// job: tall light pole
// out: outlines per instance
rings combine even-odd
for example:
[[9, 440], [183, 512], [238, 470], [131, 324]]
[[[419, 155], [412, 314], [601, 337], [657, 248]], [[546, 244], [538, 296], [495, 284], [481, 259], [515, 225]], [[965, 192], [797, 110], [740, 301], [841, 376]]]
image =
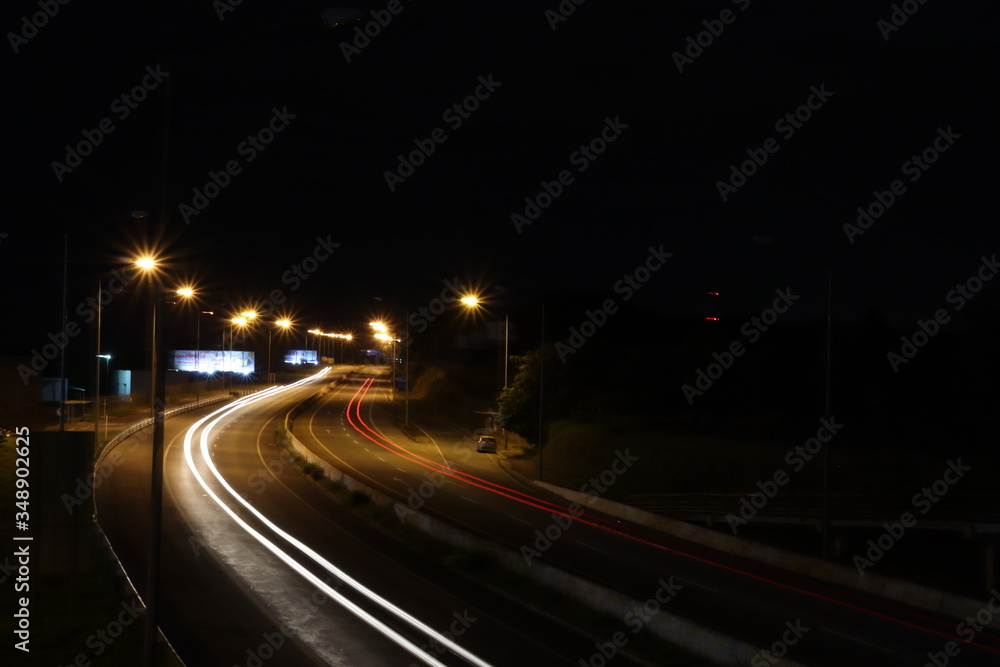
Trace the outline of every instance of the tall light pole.
[[[100, 386], [99, 367], [98, 370], [98, 383], [95, 395], [97, 403], [95, 413], [95, 450], [96, 452], [97, 430], [99, 422], [100, 404]], [[106, 368], [105, 377], [109, 372], [109, 368], [111, 356], [110, 354], [98, 354], [98, 364], [100, 363], [100, 359], [104, 359], [106, 361], [105, 370]], [[107, 440], [107, 423], [108, 417], [106, 408], [105, 406], [104, 414], [105, 424], [104, 435], [104, 439]]]
[[[267, 384], [270, 385], [271, 379], [270, 381], [271, 372], [270, 374], [271, 362], [271, 336], [273, 328], [268, 328], [268, 344], [267, 367]], [[281, 319], [274, 323], [277, 327], [287, 332], [293, 324], [289, 319]]]
[[100, 405], [100, 364], [102, 356], [101, 351], [101, 314], [102, 302], [103, 280], [99, 278], [96, 299], [97, 308], [96, 319], [96, 350], [95, 357], [96, 365], [95, 372], [94, 411], [94, 425], [95, 431], [94, 440], [95, 454], [98, 450], [98, 437]]
[[[822, 543], [822, 555], [824, 560], [830, 560], [832, 556], [830, 533], [831, 512], [830, 501], [830, 475], [829, 471], [830, 453], [830, 443], [826, 443], [823, 453], [823, 498], [821, 523]], [[832, 341], [832, 267], [827, 274], [827, 299], [825, 355], [824, 417], [830, 420], [831, 408], [831, 363]]]
[[196, 317], [196, 401], [200, 401], [200, 391], [202, 379], [201, 370], [200, 341], [200, 321], [202, 315], [215, 315], [214, 311], [200, 311], [200, 309]]
[[544, 384], [544, 357], [545, 335], [545, 306], [541, 303], [541, 341], [539, 357], [539, 414], [538, 437], [538, 481], [543, 481], [543, 428], [544, 406], [543, 398]]
[[[539, 349], [539, 373], [538, 440], [538, 480], [543, 481], [543, 446], [544, 424], [544, 357], [545, 335], [545, 303], [538, 301], [531, 301], [540, 307], [540, 319], [541, 339]], [[507, 371], [508, 365], [509, 321], [508, 314], [505, 312], [504, 329], [504, 388], [508, 386], [508, 376]], [[462, 303], [470, 307], [477, 307], [481, 303], [480, 299], [474, 296], [469, 296], [461, 299]]]
[[504, 360], [503, 364], [504, 368], [504, 383], [503, 388], [506, 389], [508, 385], [508, 378], [509, 356], [508, 348], [509, 338], [509, 314], [505, 312], [504, 329]]
[[162, 282], [157, 272], [156, 260], [151, 257], [143, 257], [136, 262], [137, 266], [152, 277], [151, 292], [153, 296], [151, 361], [152, 373], [151, 402], [153, 425], [151, 460], [151, 492], [149, 534], [149, 550], [146, 577], [146, 606], [147, 612], [144, 649], [146, 653], [145, 663], [151, 665], [155, 657], [158, 621], [158, 604], [162, 519], [162, 506], [164, 451], [165, 375], [163, 361], [162, 319], [164, 295], [162, 291]]
[[[196, 293], [193, 287], [189, 286], [185, 286], [176, 290], [176, 295], [185, 300], [191, 300], [195, 297]], [[200, 376], [198, 372], [200, 368], [200, 350], [196, 349], [196, 400], [200, 400]], [[200, 312], [196, 317], [196, 348], [200, 347]]]
[[233, 385], [232, 380], [234, 369], [234, 328], [238, 326], [242, 331], [250, 322], [245, 311], [241, 316], [232, 318], [230, 326], [230, 352], [228, 364], [229, 372], [229, 389], [231, 394]]
[[[62, 303], [60, 313], [60, 331], [64, 336], [67, 323], [68, 261], [68, 245], [69, 235], [64, 233], [63, 259]], [[65, 345], [62, 345], [60, 352], [60, 380], [61, 384], [59, 388], [59, 407], [58, 411], [59, 419], [59, 431], [65, 431], [65, 413], [67, 397], [67, 391], [66, 387], [67, 383], [65, 372]]]
[[[509, 349], [509, 313], [505, 311], [504, 317], [503, 358], [503, 389], [506, 389], [508, 385]], [[474, 295], [468, 295], [461, 298], [460, 302], [470, 310], [478, 308], [482, 302], [478, 296]], [[497, 414], [497, 418], [502, 422], [502, 426], [504, 430], [504, 449], [507, 450], [507, 444], [508, 430], [506, 424], [506, 420], [502, 418], [498, 399]]]
[[[383, 351], [384, 349], [384, 343], [392, 340], [392, 336], [388, 333], [388, 329], [384, 323], [376, 321], [368, 323], [375, 331], [374, 337], [379, 340], [383, 341]], [[394, 343], [391, 349], [392, 361], [391, 368], [390, 397], [390, 401], [394, 403], [395, 397], [395, 346]]]
[[[92, 224], [74, 234], [64, 233], [63, 237], [62, 266], [62, 273], [60, 323], [59, 331], [61, 336], [65, 337], [68, 323], [68, 313], [67, 309], [68, 293], [69, 239], [120, 218], [114, 215]], [[63, 339], [63, 343], [60, 347], [60, 379], [61, 385], [59, 389], [59, 431], [65, 431], [66, 404], [68, 397], [68, 381], [66, 377], [65, 360], [65, 351], [69, 340]], [[128, 215], [133, 220], [142, 220], [149, 216], [147, 211], [135, 210]], [[101, 295], [99, 286], [97, 297], [98, 318], [100, 314]], [[100, 327], [98, 323], [98, 338], [100, 333]], [[95, 445], [97, 435], [95, 430]], [[98, 345], [97, 355], [100, 351]]]

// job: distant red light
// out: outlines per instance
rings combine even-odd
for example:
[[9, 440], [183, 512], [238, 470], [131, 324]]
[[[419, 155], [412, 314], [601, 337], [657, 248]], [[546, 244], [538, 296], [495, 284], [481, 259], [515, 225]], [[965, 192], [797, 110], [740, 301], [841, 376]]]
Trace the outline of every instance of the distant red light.
[[704, 319], [708, 320], [713, 321], [720, 321], [720, 318], [718, 317], [707, 317]]
[[721, 293], [717, 292], [711, 292], [711, 291], [707, 293], [710, 295], [715, 295], [717, 296]]

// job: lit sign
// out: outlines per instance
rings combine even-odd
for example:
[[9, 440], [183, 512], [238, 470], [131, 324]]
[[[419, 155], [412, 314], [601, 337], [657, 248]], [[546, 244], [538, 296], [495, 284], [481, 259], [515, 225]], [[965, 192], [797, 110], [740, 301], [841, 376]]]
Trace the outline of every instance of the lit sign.
[[171, 368], [180, 371], [210, 373], [231, 371], [248, 374], [255, 372], [254, 352], [237, 350], [232, 351], [206, 350], [197, 351], [191, 350], [177, 350], [170, 353], [172, 358]]
[[285, 363], [296, 365], [307, 364], [318, 365], [318, 354], [317, 350], [291, 350], [286, 353], [284, 359]]

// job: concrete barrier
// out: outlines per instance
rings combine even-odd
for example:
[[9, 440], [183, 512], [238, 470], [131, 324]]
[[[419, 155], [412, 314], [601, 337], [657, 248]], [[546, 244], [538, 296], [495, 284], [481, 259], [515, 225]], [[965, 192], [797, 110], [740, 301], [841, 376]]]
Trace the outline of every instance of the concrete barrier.
[[[399, 502], [354, 479], [322, 459], [300, 442], [288, 428], [291, 422], [286, 416], [288, 447], [305, 461], [321, 469], [325, 477], [341, 484], [350, 491], [364, 494], [376, 504], [389, 507], [405, 522], [426, 534], [465, 551], [486, 553], [506, 568], [530, 580], [553, 589], [592, 608], [622, 619], [642, 608], [646, 600], [638, 600], [540, 561], [528, 564], [522, 554], [470, 533]], [[664, 640], [720, 665], [745, 666], [764, 648], [745, 642], [661, 608], [642, 627]], [[785, 667], [797, 667], [802, 664], [785, 658], [773, 664]], [[658, 582], [650, 582], [652, 594]], [[577, 656], [585, 661], [588, 656]]]
[[[853, 568], [727, 535], [706, 528], [646, 511], [614, 501], [596, 497], [535, 480], [534, 484], [572, 502], [576, 502], [608, 515], [629, 521], [720, 552], [766, 564], [780, 569], [794, 572], [835, 584], [960, 619], [973, 615], [984, 607], [986, 600], [979, 600], [945, 592], [915, 583], [870, 572], [862, 576]], [[989, 626], [1000, 629], [1000, 615], [995, 616]]]

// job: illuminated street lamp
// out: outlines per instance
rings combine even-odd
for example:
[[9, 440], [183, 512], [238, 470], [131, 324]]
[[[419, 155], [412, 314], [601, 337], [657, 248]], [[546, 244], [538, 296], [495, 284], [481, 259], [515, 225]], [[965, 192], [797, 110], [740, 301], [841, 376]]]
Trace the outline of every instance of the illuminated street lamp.
[[392, 344], [390, 355], [392, 355], [390, 392], [390, 401], [394, 402], [396, 390], [396, 352], [395, 345], [396, 339], [388, 333], [387, 327], [382, 322], [374, 322], [369, 324], [377, 331], [373, 334], [375, 338], [384, 342], [391, 342]]
[[[541, 342], [539, 350], [539, 393], [538, 458], [538, 480], [542, 481], [543, 471], [543, 458], [542, 453], [543, 441], [544, 393], [544, 357], [545, 335], [545, 303], [538, 301], [528, 300], [540, 307], [541, 333]], [[509, 313], [505, 312], [504, 327], [504, 388], [508, 387], [508, 375], [509, 355], [508, 351], [509, 341]], [[470, 308], [477, 308], [482, 304], [482, 300], [474, 294], [460, 298], [460, 302]]]
[[353, 335], [349, 334], [336, 335], [340, 340], [340, 355], [341, 363], [343, 363], [344, 353], [344, 345], [345, 341], [353, 341]]
[[162, 511], [164, 456], [165, 378], [162, 333], [163, 306], [162, 281], [157, 268], [157, 260], [150, 255], [136, 260], [136, 265], [145, 273], [151, 276], [153, 300], [152, 353], [152, 385], [151, 400], [153, 417], [151, 455], [151, 493], [149, 539], [149, 554], [147, 562], [147, 588], [146, 595], [147, 621], [145, 642], [147, 651], [155, 651], [155, 645], [158, 615], [159, 574], [162, 532]]
[[232, 377], [234, 372], [234, 328], [238, 326], [241, 330], [248, 326], [250, 322], [248, 315], [255, 316], [252, 311], [247, 311], [237, 317], [231, 318], [230, 333], [230, 351], [228, 367], [229, 367], [229, 391], [232, 392]]
[[[508, 350], [509, 346], [509, 313], [505, 312], [504, 317], [503, 369], [503, 388], [506, 389], [508, 385], [508, 378], [509, 356]], [[460, 302], [470, 310], [478, 309], [483, 302], [477, 295], [468, 295], [461, 298]], [[504, 449], [507, 450], [508, 438], [508, 432], [505, 419], [502, 419], [498, 405], [497, 417], [501, 419], [502, 426], [504, 430]]]
[[[201, 316], [205, 314], [213, 315], [215, 311], [202, 311], [199, 309], [196, 315], [196, 376], [195, 380], [196, 390], [196, 401], [200, 401], [201, 375], [200, 335], [200, 324]], [[192, 300], [197, 294], [193, 286], [185, 286], [176, 290], [177, 295], [186, 300]]]
[[[509, 342], [509, 314], [505, 312], [504, 327], [504, 340], [503, 353], [504, 361], [503, 365], [504, 369], [504, 375], [503, 388], [508, 387], [508, 362], [509, 356], [508, 352]], [[478, 309], [483, 302], [477, 295], [468, 295], [459, 299], [461, 303], [470, 309]]]
[[[64, 233], [63, 237], [62, 278], [61, 290], [62, 294], [59, 329], [62, 335], [66, 336], [66, 330], [68, 323], [67, 303], [68, 299], [69, 243], [71, 238], [115, 220], [117, 217], [110, 217], [90, 225], [74, 234]], [[65, 430], [68, 383], [66, 376], [66, 366], [65, 362], [66, 344], [60, 346], [60, 376], [59, 399], [59, 431]], [[99, 321], [101, 298], [101, 287], [99, 284], [97, 297], [98, 311], [98, 342], [100, 337], [100, 326]], [[129, 216], [134, 220], [140, 220], [148, 214], [144, 211], [133, 211]], [[95, 447], [96, 445], [97, 434], [95, 430]], [[99, 361], [96, 368], [99, 375]], [[96, 352], [100, 353], [99, 343]], [[99, 395], [99, 391], [95, 396]]]
[[[343, 351], [343, 341], [349, 341], [353, 340], [353, 334], [346, 334], [326, 332], [318, 329], [309, 329], [308, 332], [317, 336], [334, 339], [340, 339], [341, 343], [341, 354]], [[336, 350], [333, 347], [333, 341], [329, 341], [331, 348], [331, 352]], [[318, 352], [320, 357], [322, 357], [322, 349], [321, 346]], [[322, 343], [322, 338], [319, 342], [318, 348]], [[333, 359], [336, 363], [336, 358]]]
[[[272, 328], [268, 328], [268, 345], [267, 368], [267, 383], [270, 384], [271, 380], [270, 381], [271, 353], [271, 340]], [[275, 322], [275, 326], [286, 332], [291, 328], [292, 322], [287, 319], [282, 319]]]

